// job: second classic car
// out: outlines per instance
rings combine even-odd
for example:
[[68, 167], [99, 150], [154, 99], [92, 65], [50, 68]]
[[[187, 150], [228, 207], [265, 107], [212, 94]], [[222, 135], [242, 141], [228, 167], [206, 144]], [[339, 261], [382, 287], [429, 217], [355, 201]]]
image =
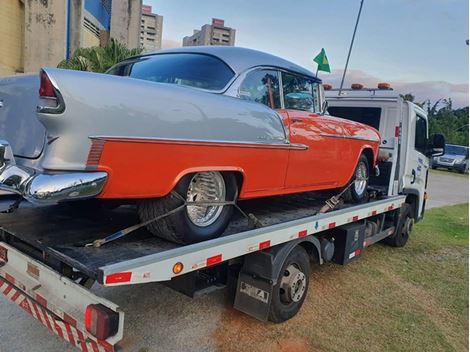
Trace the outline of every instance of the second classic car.
[[[217, 237], [224, 231], [232, 215], [233, 205], [225, 203], [231, 201], [309, 191], [341, 188], [353, 183], [347, 192], [352, 201], [360, 202], [366, 198], [369, 172], [375, 165], [380, 138], [376, 130], [365, 125], [325, 114], [322, 82], [308, 70], [278, 57], [249, 49], [230, 47], [187, 47], [147, 54], [128, 59], [116, 65], [106, 75], [50, 68], [42, 69], [38, 78], [34, 76], [12, 78], [0, 81], [0, 128], [2, 165], [0, 176], [0, 188], [18, 193], [31, 202], [45, 204], [90, 198], [117, 199], [122, 202], [136, 202], [141, 221], [149, 221], [188, 202], [184, 209], [158, 221], [150, 222], [147, 227], [152, 233], [174, 242], [189, 243]], [[37, 104], [37, 119], [31, 109]]]

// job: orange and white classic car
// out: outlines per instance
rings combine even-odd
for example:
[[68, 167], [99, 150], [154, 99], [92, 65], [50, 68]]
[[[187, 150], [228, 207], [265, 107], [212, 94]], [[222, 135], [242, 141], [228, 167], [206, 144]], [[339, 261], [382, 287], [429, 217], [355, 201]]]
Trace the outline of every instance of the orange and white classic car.
[[158, 221], [150, 222], [147, 227], [154, 234], [179, 243], [190, 243], [218, 237], [229, 223], [233, 212], [231, 201], [301, 192], [344, 188], [352, 182], [347, 196], [358, 203], [366, 198], [369, 174], [375, 165], [380, 139], [379, 133], [372, 127], [326, 114], [321, 81], [308, 70], [278, 57], [249, 49], [230, 47], [186, 47], [178, 49], [161, 51], [127, 59], [103, 74], [47, 68], [42, 69], [39, 76], [16, 77], [0, 83], [0, 129], [2, 165], [0, 175], [0, 185], [2, 189], [14, 192], [34, 203], [45, 204], [92, 198], [117, 200], [136, 204], [141, 221], [149, 221], [184, 204], [184, 209]]

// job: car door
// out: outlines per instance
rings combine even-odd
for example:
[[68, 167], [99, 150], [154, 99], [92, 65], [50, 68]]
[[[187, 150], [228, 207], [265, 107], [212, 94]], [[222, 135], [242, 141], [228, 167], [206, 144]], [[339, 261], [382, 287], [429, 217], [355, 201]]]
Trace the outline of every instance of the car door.
[[285, 184], [287, 188], [311, 187], [316, 189], [338, 187], [337, 167], [341, 165], [341, 149], [344, 135], [341, 125], [333, 118], [320, 114], [320, 104], [318, 84], [312, 80], [289, 73], [283, 71], [282, 78], [284, 105], [285, 109], [282, 113], [287, 117], [290, 143], [305, 145], [307, 149], [294, 149], [290, 151]]

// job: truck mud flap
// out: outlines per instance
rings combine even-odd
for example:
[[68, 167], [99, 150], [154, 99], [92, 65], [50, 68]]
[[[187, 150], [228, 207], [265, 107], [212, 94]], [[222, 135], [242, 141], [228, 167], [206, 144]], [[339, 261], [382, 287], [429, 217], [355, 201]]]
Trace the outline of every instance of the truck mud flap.
[[[5, 243], [0, 242], [0, 292], [37, 320], [54, 334], [60, 337], [84, 352], [108, 352], [115, 351], [117, 343], [122, 339], [124, 322], [124, 314], [116, 304], [97, 296], [71, 280], [59, 274], [43, 264], [22, 253]], [[113, 335], [104, 339], [99, 339], [86, 330], [86, 318], [90, 319], [89, 307], [98, 307], [114, 315], [118, 321]]]

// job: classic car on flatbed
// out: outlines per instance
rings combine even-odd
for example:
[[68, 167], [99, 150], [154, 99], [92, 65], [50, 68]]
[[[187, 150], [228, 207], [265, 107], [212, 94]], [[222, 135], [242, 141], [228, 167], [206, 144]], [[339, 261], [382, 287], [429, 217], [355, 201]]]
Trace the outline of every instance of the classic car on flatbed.
[[367, 195], [368, 177], [376, 161], [381, 136], [374, 128], [355, 122], [330, 116], [326, 112], [321, 81], [309, 71], [284, 59], [254, 50], [234, 47], [186, 47], [181, 49], [165, 50], [127, 59], [103, 74], [48, 68], [41, 69], [40, 75], [11, 78], [0, 81], [0, 134], [3, 157], [0, 178], [0, 188], [19, 194], [32, 203], [46, 204], [93, 198], [104, 200], [113, 199], [123, 203], [136, 203], [141, 221], [149, 221], [187, 202], [185, 208], [147, 226], [152, 233], [175, 242], [188, 243], [214, 238], [223, 233], [234, 211], [231, 201], [309, 191], [345, 188], [351, 183], [346, 195], [353, 201], [362, 202]]

